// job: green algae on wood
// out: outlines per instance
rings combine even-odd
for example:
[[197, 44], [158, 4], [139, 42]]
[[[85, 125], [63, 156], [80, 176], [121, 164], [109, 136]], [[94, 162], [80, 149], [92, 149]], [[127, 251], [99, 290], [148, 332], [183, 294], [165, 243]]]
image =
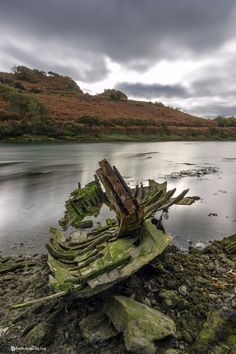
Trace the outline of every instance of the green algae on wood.
[[[54, 284], [58, 283], [58, 289], [63, 290], [66, 282], [71, 282], [75, 284], [81, 284], [81, 288], [76, 290], [77, 295], [82, 297], [92, 296], [94, 292], [101, 292], [105, 288], [112, 286], [118, 281], [126, 278], [156, 257], [162, 253], [171, 240], [171, 236], [159, 230], [152, 224], [150, 220], [145, 220], [141, 229], [141, 235], [139, 244], [135, 245], [132, 238], [122, 238], [109, 242], [106, 238], [103, 243], [99, 244], [100, 250], [97, 258], [93, 257], [92, 253], [87, 253], [86, 264], [75, 269], [68, 264], [64, 263], [64, 253], [61, 260], [56, 259], [53, 255], [49, 254], [48, 260], [49, 266], [53, 274]], [[78, 262], [78, 257], [74, 249], [74, 262]], [[113, 270], [117, 270], [115, 278]], [[104, 246], [103, 250], [100, 246]]]
[[66, 203], [66, 210], [64, 218], [59, 222], [64, 228], [68, 226], [83, 227], [84, 223], [92, 222], [87, 216], [96, 214], [104, 203], [116, 213], [116, 218], [107, 220], [105, 225], [101, 225], [86, 233], [82, 232], [72, 234], [69, 240], [60, 230], [51, 229], [51, 238], [47, 248], [49, 252], [48, 263], [52, 272], [51, 283], [57, 289], [64, 290], [70, 283], [79, 285], [76, 293], [83, 298], [102, 291], [131, 275], [163, 252], [171, 240], [171, 236], [165, 233], [163, 229], [158, 229], [152, 222], [152, 218], [157, 211], [167, 212], [170, 207], [175, 204], [190, 205], [199, 197], [186, 197], [187, 190], [174, 197], [175, 189], [168, 191], [166, 182], [160, 184], [153, 180], [148, 180], [148, 186], [138, 185], [133, 189], [129, 188], [115, 166], [113, 169], [105, 159], [98, 163], [100, 167], [96, 172], [95, 181], [88, 183], [83, 189], [79, 184], [77, 189], [71, 193], [70, 197]]
[[80, 222], [87, 216], [91, 216], [95, 214], [99, 213], [101, 207], [104, 201], [105, 196], [96, 178], [95, 180], [89, 183], [83, 188], [81, 188], [79, 183], [77, 190], [76, 188], [70, 195], [69, 199], [65, 202], [66, 210], [64, 217], [59, 221], [60, 225], [65, 229], [70, 225], [77, 227]]
[[107, 160], [102, 160], [92, 182], [81, 188], [80, 183], [66, 202], [66, 209], [64, 217], [59, 222], [63, 228], [82, 226], [84, 222], [93, 222], [88, 217], [97, 215], [104, 203], [117, 214], [114, 219], [107, 219], [106, 224], [97, 226], [87, 232], [83, 229], [75, 232], [68, 237], [63, 231], [52, 228], [50, 241], [47, 245], [48, 253], [48, 264], [51, 271], [49, 282], [55, 291], [74, 291], [78, 297], [90, 297], [105, 290], [130, 276], [162, 253], [171, 241], [171, 236], [164, 232], [164, 228], [154, 223], [152, 219], [157, 211], [167, 212], [170, 207], [175, 204], [190, 205], [198, 199], [198, 197], [186, 197], [187, 190], [174, 197], [175, 189], [168, 191], [166, 182], [160, 184], [153, 180], [149, 180], [147, 186], [140, 184], [133, 189], [129, 188], [115, 166], [111, 167]]

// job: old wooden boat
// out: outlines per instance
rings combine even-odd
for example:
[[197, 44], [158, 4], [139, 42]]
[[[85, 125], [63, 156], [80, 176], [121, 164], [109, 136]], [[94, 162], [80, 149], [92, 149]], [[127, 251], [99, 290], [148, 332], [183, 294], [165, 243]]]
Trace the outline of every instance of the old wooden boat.
[[[64, 230], [71, 226], [79, 228], [67, 238], [64, 232], [55, 228], [51, 229], [51, 237], [47, 247], [49, 253], [48, 258], [48, 264], [51, 270], [50, 283], [57, 291], [75, 289], [78, 296], [83, 297], [88, 297], [105, 290], [120, 281], [128, 277], [163, 252], [171, 240], [171, 236], [165, 233], [161, 220], [153, 219], [156, 212], [166, 213], [173, 204], [190, 205], [199, 197], [186, 197], [187, 190], [174, 197], [175, 189], [167, 191], [167, 183], [158, 183], [153, 180], [149, 180], [148, 185], [137, 184], [135, 188], [130, 189], [115, 166], [111, 167], [106, 159], [99, 162], [100, 167], [96, 172], [94, 180], [82, 188], [79, 184], [77, 189], [72, 192], [66, 203], [66, 209], [64, 217], [59, 221]], [[89, 218], [98, 214], [104, 203], [115, 212], [116, 217], [106, 220], [104, 224], [85, 231], [82, 227], [87, 224], [90, 226]]]

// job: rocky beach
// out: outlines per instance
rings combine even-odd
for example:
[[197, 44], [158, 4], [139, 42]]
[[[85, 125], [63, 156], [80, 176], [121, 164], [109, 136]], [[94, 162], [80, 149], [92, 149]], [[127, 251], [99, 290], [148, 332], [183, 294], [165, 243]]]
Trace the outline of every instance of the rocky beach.
[[[156, 310], [160, 317], [165, 315], [165, 319], [173, 325], [171, 330], [163, 336], [154, 340], [156, 353], [170, 354], [199, 353], [219, 354], [236, 353], [236, 250], [235, 246], [236, 235], [213, 242], [203, 249], [189, 247], [189, 251], [182, 251], [174, 246], [169, 246], [162, 255], [144, 267], [138, 272], [109, 290], [91, 298], [85, 299], [79, 299], [72, 292], [61, 298], [45, 302], [40, 302], [28, 307], [20, 309], [11, 309], [12, 305], [47, 296], [53, 293], [48, 284], [49, 269], [47, 265], [47, 257], [43, 255], [36, 255], [24, 257], [0, 257], [0, 353], [40, 351], [50, 353], [90, 354], [94, 353], [109, 354], [128, 353], [123, 337], [117, 330], [108, 315], [107, 302], [112, 307], [111, 299], [118, 298], [125, 296], [134, 302], [138, 301], [145, 306]], [[148, 353], [150, 343], [141, 343], [142, 350], [137, 338], [137, 343], [132, 343], [134, 349], [137, 344], [137, 353]]]

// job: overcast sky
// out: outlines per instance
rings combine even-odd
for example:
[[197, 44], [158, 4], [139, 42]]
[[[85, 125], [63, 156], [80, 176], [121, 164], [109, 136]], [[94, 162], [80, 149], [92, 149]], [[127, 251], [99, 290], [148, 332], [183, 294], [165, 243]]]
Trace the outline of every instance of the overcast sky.
[[188, 112], [206, 117], [220, 115], [236, 115], [236, 0], [38, 0], [0, 0], [0, 70], [10, 71], [14, 65], [23, 65], [48, 71], [50, 70], [70, 76], [75, 79], [83, 90], [92, 94], [100, 92], [105, 88], [116, 88], [125, 92], [130, 98], [160, 101], [172, 106], [179, 107]]

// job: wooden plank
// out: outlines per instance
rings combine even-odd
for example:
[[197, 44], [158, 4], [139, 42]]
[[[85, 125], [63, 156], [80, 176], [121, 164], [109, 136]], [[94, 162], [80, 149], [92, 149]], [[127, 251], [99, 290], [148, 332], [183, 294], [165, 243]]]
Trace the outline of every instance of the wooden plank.
[[127, 214], [134, 212], [139, 206], [138, 204], [132, 196], [130, 191], [124, 180], [121, 177], [119, 173], [117, 175], [116, 170], [112, 169], [111, 165], [109, 164], [107, 160], [102, 160], [99, 164], [101, 168], [101, 171], [104, 177], [106, 176], [106, 178], [109, 182], [109, 187], [114, 194], [115, 191], [115, 195], [119, 198], [117, 198], [121, 203], [123, 205], [127, 212]]

